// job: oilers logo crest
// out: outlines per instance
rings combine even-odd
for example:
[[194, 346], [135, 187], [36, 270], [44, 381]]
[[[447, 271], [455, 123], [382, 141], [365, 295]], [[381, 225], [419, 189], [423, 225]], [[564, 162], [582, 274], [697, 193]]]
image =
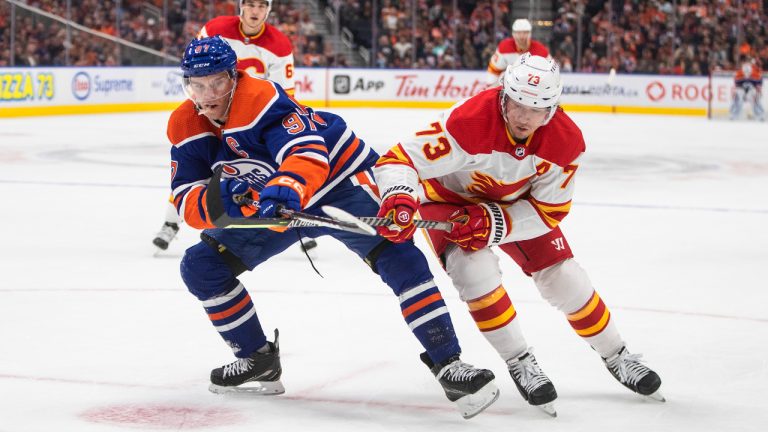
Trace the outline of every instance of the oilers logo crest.
[[236, 160], [225, 162], [222, 178], [236, 178], [239, 180], [248, 182], [256, 191], [260, 191], [265, 185], [267, 181], [274, 173], [275, 169], [265, 162], [251, 159], [240, 159]]

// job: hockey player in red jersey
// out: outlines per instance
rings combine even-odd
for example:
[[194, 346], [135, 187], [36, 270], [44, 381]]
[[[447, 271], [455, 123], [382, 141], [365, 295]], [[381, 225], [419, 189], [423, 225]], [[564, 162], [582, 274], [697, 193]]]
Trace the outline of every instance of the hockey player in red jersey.
[[282, 86], [289, 95], [294, 95], [294, 65], [293, 50], [290, 40], [275, 27], [266, 22], [273, 4], [273, 0], [240, 0], [240, 16], [224, 16], [215, 18], [208, 22], [200, 31], [200, 37], [206, 37], [219, 35], [231, 45], [238, 57], [238, 68], [247, 72], [252, 76], [271, 80]]
[[543, 57], [550, 57], [548, 49], [540, 42], [531, 38], [532, 27], [531, 23], [526, 19], [518, 19], [513, 22], [512, 29], [512, 37], [503, 39], [499, 44], [496, 51], [490, 60], [487, 68], [488, 74], [487, 84], [493, 86], [497, 85], [502, 72], [506, 70], [507, 66], [514, 64], [519, 57], [526, 52]]
[[[206, 203], [209, 188], [219, 188], [228, 216], [236, 217], [280, 218], [280, 208], [320, 215], [322, 205], [332, 205], [355, 215], [373, 215], [379, 207], [371, 170], [379, 156], [349, 128], [341, 117], [300, 105], [277, 84], [235, 70], [236, 55], [220, 36], [192, 41], [183, 55], [184, 88], [189, 98], [170, 115], [167, 134], [171, 143], [172, 188], [175, 206], [189, 225], [203, 230], [201, 242], [187, 249], [181, 262], [181, 275], [187, 287], [201, 302], [210, 320], [237, 358], [235, 362], [211, 371], [211, 392], [247, 391], [264, 394], [283, 393], [277, 331], [274, 342], [267, 341], [254, 305], [238, 275], [252, 269], [296, 243], [302, 231], [314, 237], [332, 236], [358, 255], [392, 289], [399, 301], [403, 319], [426, 351], [420, 357], [440, 382], [449, 400], [456, 402], [465, 418], [475, 416], [499, 397], [492, 372], [459, 361], [460, 349], [445, 302], [433, 280], [425, 257], [413, 242], [393, 243], [383, 238], [321, 227], [307, 227], [276, 231], [264, 229], [214, 229]], [[224, 179], [218, 184], [209, 184], [214, 167], [223, 166]], [[281, 277], [278, 273], [269, 278], [266, 270], [259, 273], [263, 283], [272, 283]], [[259, 205], [243, 205], [238, 195], [250, 195]]]
[[[275, 27], [266, 22], [274, 0], [240, 0], [240, 16], [225, 16], [214, 18], [203, 26], [198, 37], [219, 35], [227, 41], [234, 50], [238, 59], [237, 68], [245, 71], [252, 76], [272, 80], [282, 86], [290, 96], [294, 94], [294, 62], [292, 45], [289, 39]], [[171, 202], [166, 212], [164, 224], [153, 240], [153, 244], [161, 250], [166, 250], [179, 231], [181, 222]], [[317, 245], [314, 239], [304, 239], [301, 244], [303, 249], [310, 250]]]
[[535, 283], [542, 296], [563, 313], [571, 326], [602, 358], [611, 374], [622, 384], [635, 392], [661, 400], [659, 376], [628, 351], [606, 305], [593, 287], [586, 273], [577, 263], [559, 224], [570, 210], [576, 175], [585, 146], [580, 129], [558, 105], [562, 85], [557, 64], [552, 60], [526, 53], [504, 71], [500, 86], [489, 89], [456, 104], [423, 131], [390, 149], [377, 163], [374, 173], [381, 192], [380, 216], [390, 216], [397, 224], [379, 228], [380, 234], [395, 241], [404, 241], [414, 235], [413, 216], [418, 211], [424, 219], [448, 220], [454, 223], [453, 232], [429, 231], [427, 237], [482, 333], [504, 360], [522, 396], [529, 402], [554, 415], [555, 388], [539, 366], [520, 329], [516, 311], [502, 283], [500, 264], [494, 250], [500, 250], [510, 256]]

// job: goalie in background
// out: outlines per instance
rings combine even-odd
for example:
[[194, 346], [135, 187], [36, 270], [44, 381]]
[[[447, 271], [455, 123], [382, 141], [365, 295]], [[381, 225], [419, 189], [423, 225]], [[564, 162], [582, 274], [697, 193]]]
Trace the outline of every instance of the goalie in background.
[[742, 116], [745, 104], [751, 105], [753, 111], [747, 116], [760, 121], [765, 121], [765, 111], [762, 102], [762, 91], [763, 79], [761, 70], [755, 61], [744, 57], [741, 62], [741, 66], [736, 72], [734, 78], [735, 90], [733, 94], [733, 99], [730, 111], [730, 120], [739, 120]]
[[558, 105], [562, 89], [558, 65], [553, 60], [525, 53], [502, 74], [501, 87], [493, 87], [454, 105], [428, 126], [390, 149], [377, 163], [374, 173], [382, 193], [381, 215], [400, 207], [402, 231], [399, 236], [380, 226], [380, 234], [404, 241], [413, 235], [410, 215], [418, 211], [424, 219], [447, 220], [455, 223], [453, 232], [428, 231], [427, 239], [468, 308], [478, 328], [507, 364], [509, 372], [523, 398], [551, 415], [555, 415], [553, 403], [557, 396], [554, 386], [539, 365], [523, 335], [515, 308], [502, 283], [501, 265], [495, 249], [505, 253], [532, 279], [542, 296], [562, 313], [573, 330], [599, 354], [608, 370], [622, 385], [639, 394], [661, 400], [659, 376], [628, 351], [610, 311], [578, 263], [559, 225], [570, 209], [574, 191], [575, 176], [586, 146], [580, 129]]
[[[200, 242], [186, 250], [180, 266], [181, 275], [189, 291], [196, 296], [217, 331], [233, 351], [237, 360], [212, 371], [210, 391], [218, 393], [246, 391], [261, 394], [279, 394], [283, 392], [277, 330], [273, 342], [268, 341], [252, 300], [237, 276], [258, 266], [297, 242], [302, 234], [315, 238], [326, 234], [341, 242], [379, 275], [397, 297], [404, 320], [425, 351], [420, 358], [434, 374], [450, 401], [455, 401], [466, 419], [478, 414], [498, 398], [493, 372], [461, 362], [459, 344], [445, 303], [429, 269], [426, 258], [413, 242], [393, 243], [384, 238], [321, 227], [257, 229], [218, 229], [212, 224], [207, 202], [208, 188], [220, 188], [223, 204], [229, 217], [281, 218], [280, 207], [322, 216], [321, 206], [331, 205], [358, 216], [375, 215], [380, 206], [371, 170], [379, 156], [336, 114], [311, 110], [295, 101], [279, 84], [236, 70], [237, 56], [225, 39], [216, 37], [193, 40], [184, 51], [182, 66], [184, 89], [189, 98], [170, 115], [167, 135], [172, 144], [171, 153], [173, 203], [187, 224], [203, 231]], [[280, 273], [260, 272], [261, 284], [273, 285], [283, 277]], [[223, 180], [218, 184], [208, 184], [215, 168], [223, 164]], [[239, 195], [249, 196], [259, 204], [244, 204]], [[382, 352], [386, 352], [386, 340], [381, 338]], [[288, 310], [286, 319], [297, 319]], [[330, 344], [336, 335], [327, 335]]]

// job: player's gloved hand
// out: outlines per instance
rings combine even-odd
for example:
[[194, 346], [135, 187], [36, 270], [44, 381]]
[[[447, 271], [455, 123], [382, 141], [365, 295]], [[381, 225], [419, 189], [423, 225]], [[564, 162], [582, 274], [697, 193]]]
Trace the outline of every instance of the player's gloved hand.
[[288, 209], [298, 211], [302, 210], [302, 205], [305, 188], [302, 182], [292, 176], [277, 172], [275, 177], [270, 180], [263, 189], [260, 194], [259, 213], [259, 217], [264, 218], [271, 218], [280, 217], [279, 208]]
[[449, 221], [454, 223], [454, 228], [445, 238], [465, 250], [472, 251], [479, 250], [487, 246], [499, 244], [511, 231], [511, 222], [502, 207], [494, 203], [483, 203], [476, 205], [466, 206], [457, 210], [449, 217]]
[[232, 178], [228, 178], [220, 182], [221, 195], [227, 214], [231, 217], [249, 217], [255, 215], [258, 209], [250, 200], [259, 195], [251, 188], [249, 183]]
[[416, 228], [413, 223], [414, 213], [418, 210], [419, 204], [417, 200], [409, 194], [401, 193], [397, 193], [387, 196], [382, 200], [378, 216], [392, 219], [393, 223], [387, 226], [383, 226], [377, 227], [377, 231], [381, 236], [386, 238], [395, 243], [402, 243], [412, 238], [415, 232]]

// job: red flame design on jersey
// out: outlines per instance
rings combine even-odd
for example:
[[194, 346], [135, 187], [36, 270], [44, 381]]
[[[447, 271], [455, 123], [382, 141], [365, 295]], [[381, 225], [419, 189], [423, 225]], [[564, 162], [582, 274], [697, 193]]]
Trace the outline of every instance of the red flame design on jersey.
[[505, 183], [494, 178], [486, 174], [477, 171], [472, 173], [473, 183], [467, 186], [467, 191], [480, 196], [489, 198], [494, 201], [505, 201], [507, 197], [515, 193], [522, 188], [528, 183], [529, 178], [525, 178], [515, 183]]

